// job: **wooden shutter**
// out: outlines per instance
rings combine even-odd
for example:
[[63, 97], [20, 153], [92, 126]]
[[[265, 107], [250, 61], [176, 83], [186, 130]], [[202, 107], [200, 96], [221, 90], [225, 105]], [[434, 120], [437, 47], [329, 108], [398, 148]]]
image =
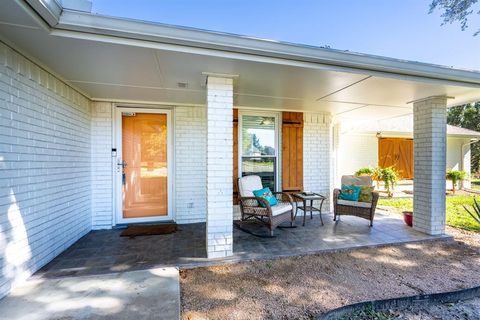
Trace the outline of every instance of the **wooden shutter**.
[[238, 109], [234, 109], [233, 112], [233, 205], [238, 204], [238, 182], [237, 184], [238, 176]]
[[303, 113], [289, 112], [283, 112], [282, 115], [282, 190], [286, 192], [300, 191], [303, 190]]

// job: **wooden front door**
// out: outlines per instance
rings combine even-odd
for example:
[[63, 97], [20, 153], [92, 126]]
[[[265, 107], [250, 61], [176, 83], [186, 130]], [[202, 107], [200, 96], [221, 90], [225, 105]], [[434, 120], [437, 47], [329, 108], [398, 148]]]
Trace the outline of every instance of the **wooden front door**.
[[122, 156], [123, 162], [122, 175], [123, 219], [131, 218], [162, 217], [168, 216], [168, 145], [167, 114], [151, 113], [123, 112], [121, 117], [122, 125]]
[[378, 157], [378, 165], [383, 168], [390, 167], [394, 167], [400, 174], [402, 179], [413, 179], [413, 140], [404, 138], [379, 138]]

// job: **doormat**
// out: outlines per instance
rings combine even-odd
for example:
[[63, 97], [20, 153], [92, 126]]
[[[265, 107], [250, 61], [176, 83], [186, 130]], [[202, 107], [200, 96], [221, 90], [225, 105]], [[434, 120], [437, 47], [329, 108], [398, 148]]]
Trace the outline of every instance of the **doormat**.
[[177, 224], [169, 224], [145, 225], [133, 225], [129, 226], [119, 235], [125, 237], [148, 236], [153, 235], [169, 234], [173, 233], [177, 231]]

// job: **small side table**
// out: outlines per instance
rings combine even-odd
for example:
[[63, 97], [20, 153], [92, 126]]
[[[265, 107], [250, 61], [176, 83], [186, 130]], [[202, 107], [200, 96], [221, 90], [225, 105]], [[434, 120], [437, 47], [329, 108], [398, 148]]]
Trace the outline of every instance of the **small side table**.
[[[293, 194], [294, 199], [302, 202], [303, 204], [304, 205], [300, 206], [299, 207], [297, 203], [295, 213], [295, 219], [299, 209], [304, 211], [303, 222], [302, 226], [305, 226], [305, 220], [307, 212], [308, 210], [310, 213], [311, 219], [313, 219], [313, 211], [317, 212], [318, 211], [319, 213], [322, 226], [324, 225], [322, 216], [321, 211], [323, 204], [326, 198], [325, 196], [315, 193], [306, 195], [302, 193], [295, 193], [297, 194]], [[317, 200], [321, 202], [319, 208], [314, 207], [312, 202]], [[310, 205], [307, 205], [308, 201], [310, 201]]]

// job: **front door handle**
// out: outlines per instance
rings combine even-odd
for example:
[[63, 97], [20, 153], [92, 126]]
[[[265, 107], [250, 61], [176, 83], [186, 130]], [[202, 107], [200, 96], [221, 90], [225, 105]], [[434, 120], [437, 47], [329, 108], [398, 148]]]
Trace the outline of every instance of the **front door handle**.
[[124, 160], [122, 160], [118, 162], [117, 165], [122, 167], [123, 169], [127, 166], [127, 162]]
[[121, 167], [122, 169], [122, 185], [125, 185], [126, 183], [126, 178], [125, 169], [127, 166], [127, 162], [124, 160], [120, 160], [122, 161], [117, 162], [117, 166]]

